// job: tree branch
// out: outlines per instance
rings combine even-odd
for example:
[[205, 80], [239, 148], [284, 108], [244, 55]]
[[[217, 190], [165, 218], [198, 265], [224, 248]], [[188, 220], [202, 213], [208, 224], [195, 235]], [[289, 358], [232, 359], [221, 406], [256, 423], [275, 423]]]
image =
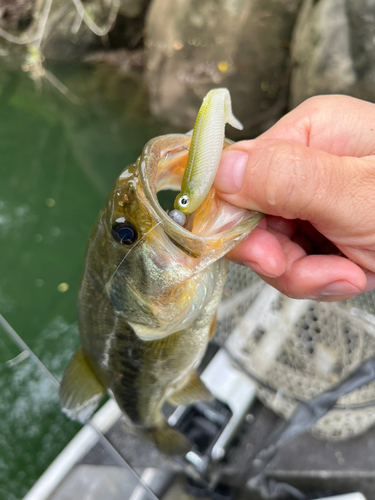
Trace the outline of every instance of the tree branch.
[[96, 35], [101, 37], [106, 35], [110, 30], [113, 26], [120, 7], [120, 0], [112, 0], [109, 14], [107, 22], [105, 26], [101, 28], [93, 21], [87, 13], [84, 6], [80, 0], [72, 0], [78, 12], [82, 19], [85, 23]]

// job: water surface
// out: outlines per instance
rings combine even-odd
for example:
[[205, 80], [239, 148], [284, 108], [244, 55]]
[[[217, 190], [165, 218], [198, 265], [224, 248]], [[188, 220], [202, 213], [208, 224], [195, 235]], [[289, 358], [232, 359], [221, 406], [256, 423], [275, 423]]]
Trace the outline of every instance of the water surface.
[[[67, 364], [78, 344], [78, 332], [76, 314], [76, 296], [86, 242], [92, 225], [116, 177], [127, 164], [134, 162], [148, 139], [173, 130], [149, 117], [146, 86], [137, 75], [126, 76], [110, 69], [79, 66], [55, 67], [51, 69], [79, 99], [80, 105], [74, 104], [42, 80], [40, 89], [26, 74], [2, 71], [0, 77], [0, 313], [59, 381]], [[21, 499], [27, 491], [80, 427], [61, 414], [55, 387], [30, 359], [8, 364], [21, 351], [0, 327], [0, 418], [2, 422], [0, 437], [0, 500]]]

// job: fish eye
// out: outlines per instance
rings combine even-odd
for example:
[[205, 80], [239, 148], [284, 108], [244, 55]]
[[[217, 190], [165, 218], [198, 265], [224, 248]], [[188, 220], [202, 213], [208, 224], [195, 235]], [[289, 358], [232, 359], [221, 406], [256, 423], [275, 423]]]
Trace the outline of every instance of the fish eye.
[[115, 223], [112, 227], [112, 235], [116, 241], [124, 245], [131, 245], [138, 239], [138, 234], [136, 230], [132, 225], [125, 223]]

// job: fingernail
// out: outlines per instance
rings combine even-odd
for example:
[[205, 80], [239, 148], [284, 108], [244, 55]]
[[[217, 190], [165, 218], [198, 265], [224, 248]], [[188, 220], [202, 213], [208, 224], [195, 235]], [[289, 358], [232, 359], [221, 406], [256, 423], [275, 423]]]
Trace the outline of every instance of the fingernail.
[[346, 281], [336, 281], [326, 286], [320, 291], [320, 295], [323, 296], [341, 295], [356, 294], [361, 292], [362, 290]]
[[245, 169], [248, 159], [248, 153], [241, 151], [234, 151], [224, 152], [221, 159], [217, 175], [215, 181], [215, 185], [219, 191], [228, 194], [233, 194], [238, 192], [242, 185]]

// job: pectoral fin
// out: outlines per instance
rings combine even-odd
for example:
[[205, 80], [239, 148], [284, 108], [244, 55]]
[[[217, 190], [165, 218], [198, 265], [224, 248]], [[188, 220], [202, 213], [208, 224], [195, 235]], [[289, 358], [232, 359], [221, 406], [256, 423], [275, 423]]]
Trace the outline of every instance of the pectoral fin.
[[72, 359], [64, 374], [60, 388], [59, 396], [63, 412], [71, 418], [83, 423], [90, 417], [97, 407], [104, 394], [105, 389], [84, 357], [80, 348], [79, 348]]
[[216, 313], [212, 321], [210, 329], [209, 336], [208, 338], [210, 339], [214, 336], [217, 322], [217, 315]]
[[183, 387], [175, 391], [168, 399], [172, 404], [177, 405], [185, 405], [200, 401], [209, 401], [214, 399], [211, 393], [200, 379], [195, 369], [189, 376], [186, 383], [183, 386]]

